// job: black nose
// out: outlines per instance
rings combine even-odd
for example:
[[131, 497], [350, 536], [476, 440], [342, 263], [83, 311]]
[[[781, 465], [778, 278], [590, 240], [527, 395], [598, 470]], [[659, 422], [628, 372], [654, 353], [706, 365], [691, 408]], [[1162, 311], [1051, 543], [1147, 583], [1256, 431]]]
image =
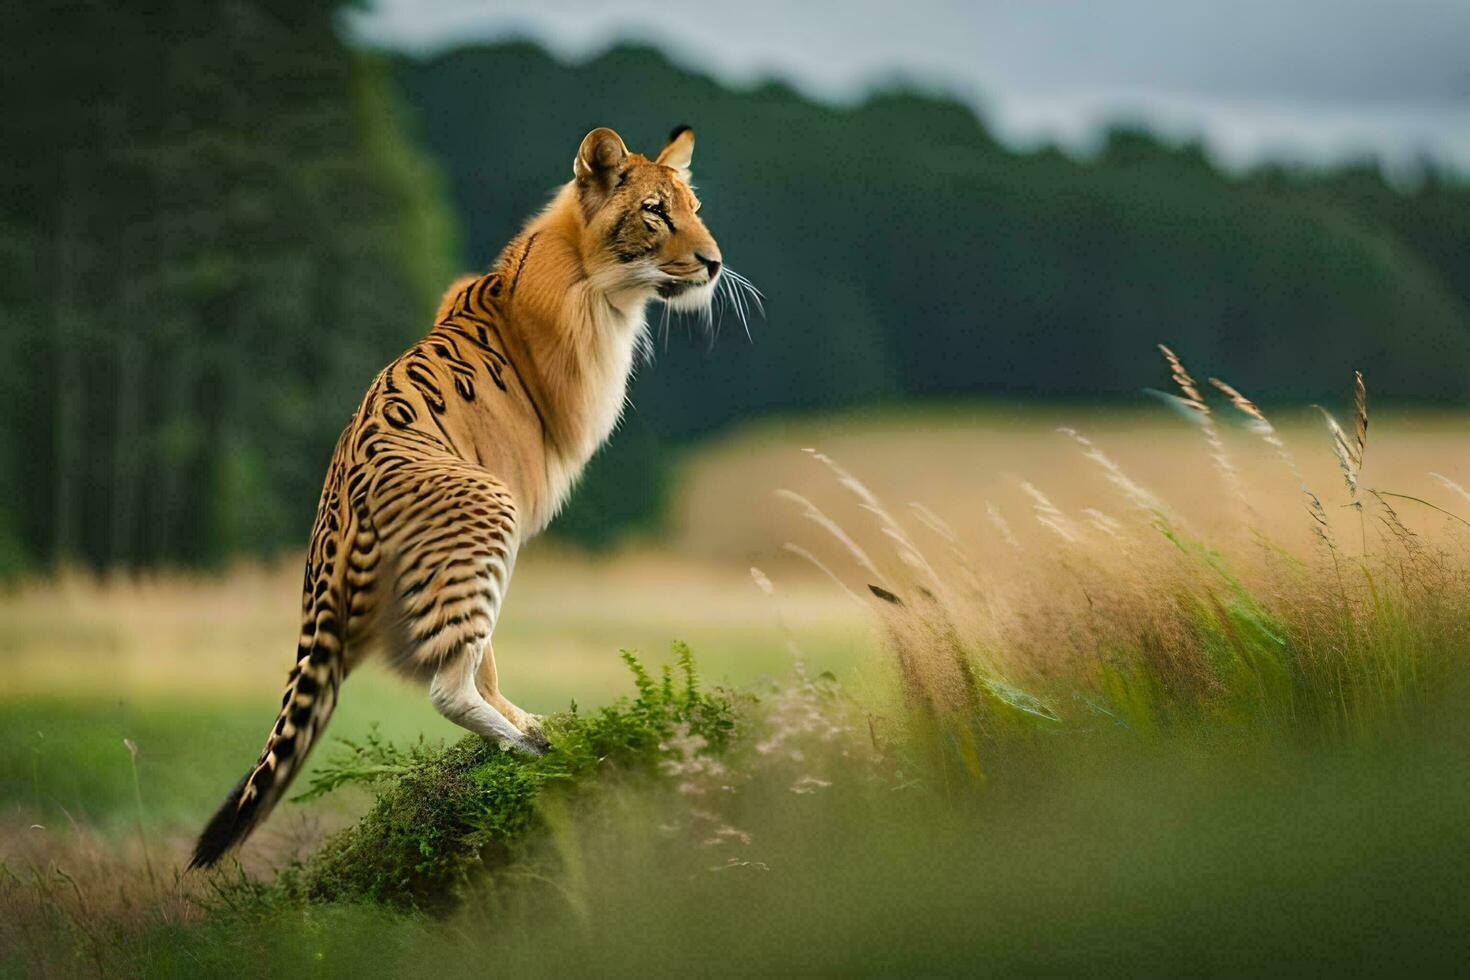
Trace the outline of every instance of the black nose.
[[717, 259], [710, 259], [697, 252], [695, 254], [696, 259], [703, 263], [707, 270], [709, 278], [712, 281], [718, 273], [721, 267], [721, 262]]

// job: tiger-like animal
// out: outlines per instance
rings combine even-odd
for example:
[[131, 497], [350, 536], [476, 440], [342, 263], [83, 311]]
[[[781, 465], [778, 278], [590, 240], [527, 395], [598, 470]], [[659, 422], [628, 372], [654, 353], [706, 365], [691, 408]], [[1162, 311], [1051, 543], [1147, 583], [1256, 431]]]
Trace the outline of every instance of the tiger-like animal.
[[382, 650], [396, 669], [427, 680], [431, 702], [445, 717], [507, 749], [539, 755], [550, 747], [535, 718], [503, 695], [490, 641], [520, 545], [549, 524], [593, 453], [604, 443], [620, 417], [637, 350], [646, 341], [645, 308], [651, 300], [708, 316], [722, 266], [720, 248], [697, 214], [701, 206], [689, 182], [694, 132], [679, 126], [654, 160], [628, 150], [617, 132], [603, 127], [587, 133], [574, 157], [572, 178], [503, 250], [489, 273], [461, 278], [444, 296], [431, 331], [377, 375], [335, 446], [315, 520], [305, 571], [300, 639], [278, 717], [257, 760], [215, 813], [197, 842], [190, 867], [210, 867], [246, 838], [279, 801], [332, 714], [344, 678], [373, 650]]

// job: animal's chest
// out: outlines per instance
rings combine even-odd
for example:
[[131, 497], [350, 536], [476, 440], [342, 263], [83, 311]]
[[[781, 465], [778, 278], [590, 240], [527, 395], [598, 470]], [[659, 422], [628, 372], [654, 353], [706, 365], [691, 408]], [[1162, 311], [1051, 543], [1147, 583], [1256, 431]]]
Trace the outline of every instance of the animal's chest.
[[607, 440], [618, 423], [626, 405], [627, 391], [643, 323], [641, 316], [621, 318], [600, 324], [600, 343], [588, 345], [579, 362], [574, 381], [563, 393], [565, 400], [558, 441], [547, 459], [548, 505], [540, 525], [544, 526], [561, 507], [589, 460]]
[[590, 345], [580, 364], [578, 391], [573, 396], [580, 409], [573, 441], [572, 461], [581, 466], [602, 446], [618, 423], [626, 404], [627, 390], [639, 341], [645, 329], [641, 311], [635, 314], [610, 313], [596, 325], [597, 342]]
[[626, 405], [628, 385], [632, 367], [632, 345], [616, 351], [605, 366], [603, 373], [589, 389], [587, 413], [586, 456], [590, 457], [608, 438], [617, 424]]

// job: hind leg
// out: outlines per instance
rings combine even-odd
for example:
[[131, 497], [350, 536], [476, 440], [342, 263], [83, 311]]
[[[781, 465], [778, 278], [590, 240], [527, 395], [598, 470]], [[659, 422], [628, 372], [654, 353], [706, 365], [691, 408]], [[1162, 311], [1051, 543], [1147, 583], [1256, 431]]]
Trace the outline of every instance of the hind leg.
[[[509, 748], [538, 753], [547, 747], [544, 738], [530, 738], [521, 727], [528, 717], [498, 694], [490, 640], [514, 563], [518, 542], [515, 504], [506, 488], [478, 466], [459, 459], [434, 458], [400, 462], [386, 468], [374, 490], [374, 524], [386, 531], [385, 546], [393, 561], [391, 656], [395, 665], [414, 675], [432, 672], [431, 701], [439, 712], [457, 724]], [[476, 682], [487, 669], [490, 683], [482, 687]]]
[[501, 748], [536, 755], [544, 754], [549, 746], [537, 730], [535, 738], [520, 730], [503, 711], [484, 697], [477, 686], [476, 678], [484, 658], [484, 651], [467, 648], [457, 654], [448, 656], [441, 661], [430, 684], [430, 701], [440, 713], [456, 724], [497, 743]]
[[526, 712], [509, 701], [499, 690], [497, 671], [492, 643], [487, 642], [476, 678], [477, 688], [482, 697], [502, 714], [522, 733], [532, 741], [546, 747], [550, 746], [541, 730], [538, 717]]

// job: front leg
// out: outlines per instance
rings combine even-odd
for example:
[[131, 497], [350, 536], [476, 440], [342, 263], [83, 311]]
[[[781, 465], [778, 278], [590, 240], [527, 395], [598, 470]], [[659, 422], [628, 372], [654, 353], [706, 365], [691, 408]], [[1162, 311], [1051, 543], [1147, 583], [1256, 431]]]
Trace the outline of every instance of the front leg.
[[539, 718], [521, 709], [508, 700], [499, 690], [497, 671], [492, 644], [487, 640], [476, 677], [476, 685], [479, 693], [487, 703], [493, 706], [530, 740], [543, 748], [549, 748], [549, 743], [541, 729]]

